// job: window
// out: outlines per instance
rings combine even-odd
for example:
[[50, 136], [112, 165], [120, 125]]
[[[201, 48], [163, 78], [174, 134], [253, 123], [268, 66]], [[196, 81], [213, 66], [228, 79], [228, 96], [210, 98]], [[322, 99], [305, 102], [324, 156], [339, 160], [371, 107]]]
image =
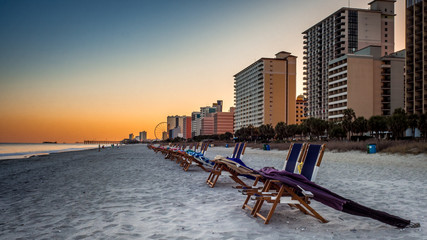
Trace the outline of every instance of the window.
[[389, 48], [387, 47], [389, 46], [385, 46], [385, 49]]
[[385, 28], [385, 31], [388, 31], [388, 28]]
[[385, 25], [388, 25], [388, 22], [385, 22]]
[[385, 34], [385, 37], [388, 37], [388, 34]]

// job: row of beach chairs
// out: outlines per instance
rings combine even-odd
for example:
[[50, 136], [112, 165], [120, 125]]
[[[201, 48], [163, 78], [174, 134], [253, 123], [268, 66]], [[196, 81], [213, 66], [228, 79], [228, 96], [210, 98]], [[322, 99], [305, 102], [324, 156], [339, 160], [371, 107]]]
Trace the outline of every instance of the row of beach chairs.
[[[275, 179], [267, 177], [263, 172], [257, 171], [247, 166], [242, 160], [246, 147], [246, 142], [236, 143], [232, 155], [229, 157], [216, 156], [212, 161], [205, 156], [209, 143], [205, 142], [202, 143], [193, 143], [189, 145], [182, 144], [157, 146], [148, 145], [148, 148], [161, 153], [168, 159], [177, 163], [186, 171], [192, 166], [196, 166], [209, 173], [206, 183], [213, 189], [221, 176], [226, 175], [238, 184], [235, 188], [246, 197], [241, 209], [247, 209], [251, 211], [251, 215], [263, 219], [265, 224], [268, 224], [278, 204], [284, 203], [318, 219], [324, 223], [328, 222], [310, 206], [310, 202], [314, 195], [310, 191], [303, 189], [300, 185], [292, 186], [287, 185]], [[302, 143], [292, 143], [285, 160], [282, 171], [295, 175], [300, 175], [309, 181], [314, 182], [319, 168], [322, 161], [325, 145], [321, 145]], [[261, 210], [265, 203], [269, 203], [270, 207], [267, 216], [261, 215]], [[248, 185], [248, 181], [254, 182]]]
[[[300, 210], [300, 211], [317, 219], [323, 223], [329, 222], [310, 206], [312, 199], [337, 210], [350, 214], [364, 217], [368, 217], [399, 228], [420, 227], [420, 224], [380, 211], [358, 204], [314, 183], [322, 160], [325, 149], [325, 144], [292, 143], [285, 159], [283, 169], [279, 170], [270, 167], [266, 167], [259, 170], [255, 170], [246, 165], [242, 160], [246, 147], [246, 143], [236, 143], [232, 155], [228, 157], [218, 156], [211, 160], [204, 156], [209, 146], [208, 141], [201, 143], [193, 143], [189, 145], [182, 144], [157, 146], [148, 145], [148, 147], [156, 152], [164, 154], [165, 158], [176, 162], [186, 171], [192, 166], [196, 166], [209, 173], [206, 183], [213, 189], [222, 175], [227, 175], [239, 185], [234, 187], [246, 197], [241, 208], [251, 211], [251, 215], [263, 219], [265, 224], [268, 224], [278, 204], [283, 203]], [[266, 215], [261, 214], [261, 209], [267, 202], [270, 207]], [[247, 184], [248, 180], [252, 180], [252, 184]]]

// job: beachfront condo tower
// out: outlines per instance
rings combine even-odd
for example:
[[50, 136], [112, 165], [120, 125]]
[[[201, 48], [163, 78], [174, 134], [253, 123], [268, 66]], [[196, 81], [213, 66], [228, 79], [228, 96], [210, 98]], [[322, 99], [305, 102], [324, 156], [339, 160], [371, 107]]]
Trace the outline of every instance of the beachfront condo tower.
[[296, 124], [300, 124], [307, 118], [306, 115], [306, 109], [307, 107], [306, 103], [307, 103], [303, 95], [298, 95], [296, 101]]
[[381, 50], [381, 56], [387, 55], [394, 52], [394, 8], [395, 0], [375, 0], [369, 3], [370, 9], [341, 8], [310, 28], [303, 32], [303, 42], [304, 46], [303, 67], [304, 93], [308, 103], [308, 117], [312, 117], [319, 118], [324, 120], [328, 120], [328, 65], [330, 61], [341, 57], [348, 53], [353, 53], [360, 49], [364, 48], [371, 45], [380, 46]]
[[351, 54], [347, 54], [339, 58], [330, 61], [328, 70], [329, 74], [329, 78], [328, 101], [329, 99], [328, 119], [332, 121], [342, 121], [344, 116], [344, 111], [349, 108], [353, 109], [357, 117], [363, 116], [367, 119], [375, 115], [389, 116], [398, 108], [404, 108], [404, 80], [405, 58], [405, 50], [390, 54], [386, 56], [381, 56], [381, 46], [369, 46]]
[[405, 108], [408, 113], [415, 114], [427, 113], [427, 35], [427, 0], [407, 0], [406, 3], [406, 77], [406, 104]]
[[234, 76], [235, 104], [234, 131], [250, 125], [257, 127], [263, 124], [272, 124], [274, 126], [279, 122], [284, 122], [288, 124], [296, 124], [295, 114], [296, 84], [296, 57], [287, 52], [282, 51], [276, 54], [276, 58], [262, 58], [245, 68]]

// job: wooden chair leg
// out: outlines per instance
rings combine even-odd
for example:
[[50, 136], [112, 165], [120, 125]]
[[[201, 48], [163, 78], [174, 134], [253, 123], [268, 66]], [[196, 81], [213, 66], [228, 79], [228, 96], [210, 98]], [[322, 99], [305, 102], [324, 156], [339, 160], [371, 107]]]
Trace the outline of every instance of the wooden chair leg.
[[[250, 198], [258, 191], [254, 189], [252, 190], [254, 191], [251, 191], [247, 192], [247, 196], [242, 206], [242, 209], [248, 208], [251, 212], [253, 209], [254, 208], [248, 205]], [[260, 179], [260, 177], [256, 177], [256, 178], [252, 186], [252, 187], [256, 187], [256, 186], [258, 183]], [[265, 185], [264, 185], [262, 189], [266, 188], [265, 187]]]
[[[256, 202], [252, 210], [251, 215], [254, 215], [252, 216], [257, 217], [257, 214], [255, 213], [259, 212], [265, 200], [264, 198], [259, 198]], [[261, 192], [268, 192], [270, 189], [271, 184], [272, 184], [270, 180], [267, 180]]]
[[283, 185], [277, 194], [276, 199], [275, 199], [271, 208], [266, 218], [263, 218], [262, 215], [259, 214], [259, 212], [256, 214], [265, 220], [264, 224], [268, 224], [277, 206], [280, 202], [280, 199], [284, 191]]
[[223, 169], [223, 165], [221, 164], [215, 164], [215, 165], [210, 174], [206, 182], [211, 188], [215, 188], [214, 187], [219, 177], [220, 176]]
[[218, 167], [218, 165], [216, 162], [215, 164], [206, 181], [207, 184], [209, 184], [212, 180], [213, 179], [214, 171], [216, 171]]

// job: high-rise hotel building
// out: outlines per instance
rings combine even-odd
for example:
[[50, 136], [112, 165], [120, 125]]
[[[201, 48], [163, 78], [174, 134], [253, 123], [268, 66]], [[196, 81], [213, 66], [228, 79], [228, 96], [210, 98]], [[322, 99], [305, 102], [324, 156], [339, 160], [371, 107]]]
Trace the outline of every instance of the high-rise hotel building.
[[287, 52], [282, 51], [276, 54], [276, 58], [262, 58], [255, 62], [238, 73], [234, 76], [235, 104], [234, 130], [251, 125], [257, 127], [263, 124], [272, 124], [273, 126], [282, 121], [288, 124], [295, 124], [296, 75], [296, 57]]
[[405, 90], [406, 96], [406, 111], [409, 113], [416, 114], [427, 113], [427, 32], [427, 0], [407, 0], [406, 3], [406, 86]]
[[404, 108], [404, 80], [405, 50], [404, 50], [381, 57], [381, 46], [370, 46], [357, 51], [352, 54], [347, 54], [339, 58], [335, 59], [329, 63], [329, 93], [328, 97], [329, 101], [329, 120], [334, 121], [342, 121], [344, 116], [344, 111], [349, 108], [353, 109], [356, 115], [368, 118], [375, 115], [382, 115], [387, 116], [392, 114], [396, 108]]
[[320, 118], [324, 120], [328, 120], [328, 65], [330, 61], [371, 45], [381, 46], [381, 56], [387, 55], [394, 52], [394, 6], [395, 0], [375, 0], [369, 3], [371, 9], [342, 8], [330, 15], [320, 22], [303, 32], [304, 44], [304, 93], [308, 102], [308, 117], [313, 117]]

